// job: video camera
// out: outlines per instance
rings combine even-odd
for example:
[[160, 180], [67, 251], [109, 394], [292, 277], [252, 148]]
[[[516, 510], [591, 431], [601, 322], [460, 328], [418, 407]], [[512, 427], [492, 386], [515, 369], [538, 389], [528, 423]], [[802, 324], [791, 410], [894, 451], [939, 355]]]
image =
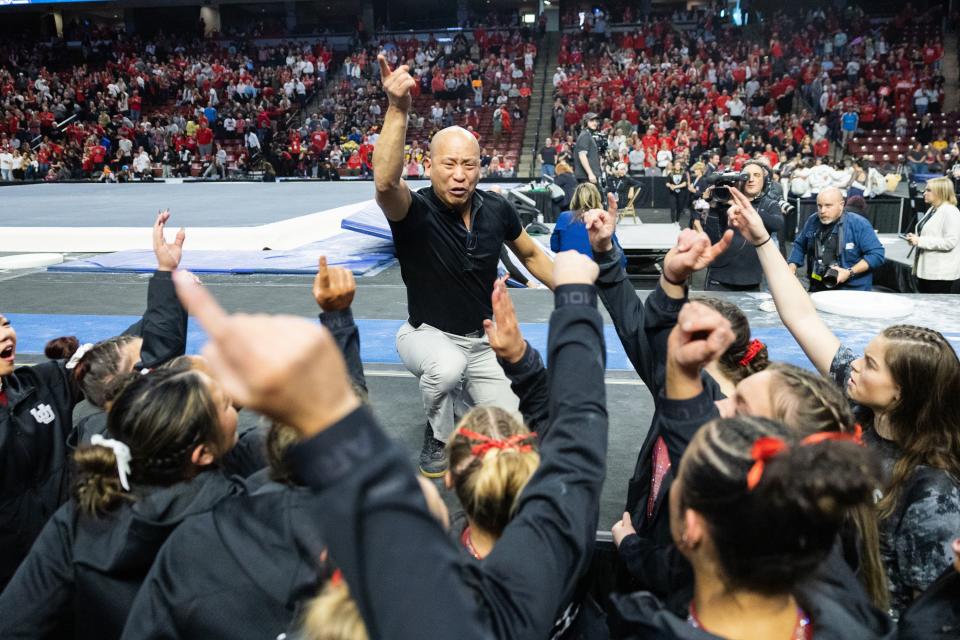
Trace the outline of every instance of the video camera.
[[708, 187], [712, 187], [710, 202], [711, 205], [724, 205], [729, 204], [732, 198], [729, 188], [733, 187], [741, 191], [743, 191], [750, 176], [746, 172], [727, 171], [710, 174], [706, 178]]

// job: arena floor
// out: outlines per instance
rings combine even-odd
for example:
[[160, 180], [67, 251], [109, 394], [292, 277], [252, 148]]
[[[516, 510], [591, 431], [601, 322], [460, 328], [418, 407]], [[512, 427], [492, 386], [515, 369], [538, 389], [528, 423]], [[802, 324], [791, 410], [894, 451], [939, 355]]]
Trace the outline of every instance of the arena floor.
[[[176, 225], [192, 226], [223, 227], [254, 226], [282, 222], [367, 200], [373, 195], [370, 183], [282, 183], [269, 185], [221, 184], [145, 185], [100, 185], [101, 189], [87, 189], [98, 185], [51, 185], [0, 188], [0, 237], [26, 225], [58, 228], [66, 236], [80, 227], [149, 227], [158, 209], [170, 206]], [[11, 317], [20, 337], [20, 362], [38, 361], [47, 338], [74, 333], [84, 341], [101, 339], [144, 310], [148, 275], [105, 273], [56, 273], [38, 269], [0, 271], [0, 311]], [[405, 290], [396, 264], [376, 275], [360, 278], [353, 311], [359, 323], [372, 404], [386, 430], [405, 445], [414, 462], [422, 442], [424, 419], [416, 381], [400, 364], [393, 346], [393, 332], [406, 315]], [[608, 358], [607, 391], [611, 424], [607, 482], [602, 495], [600, 529], [605, 529], [621, 516], [627, 483], [653, 412], [652, 399], [627, 362], [606, 315]], [[314, 317], [318, 310], [310, 292], [312, 277], [305, 275], [208, 275], [202, 279], [227, 309], [235, 311], [285, 313]], [[746, 312], [758, 337], [767, 343], [772, 358], [809, 366], [775, 313], [760, 309], [766, 294], [728, 294]], [[960, 348], [960, 318], [955, 301], [936, 296], [912, 296], [917, 307], [913, 315], [902, 320], [939, 328]], [[525, 331], [536, 346], [545, 345], [546, 328], [553, 305], [551, 293], [541, 290], [514, 290], [512, 294]], [[888, 322], [832, 317], [829, 321], [854, 348], [860, 348]], [[190, 352], [200, 350], [203, 334], [191, 326]], [[85, 252], [67, 253], [66, 260], [89, 255]], [[102, 188], [123, 188], [104, 196]], [[256, 416], [244, 416], [245, 423], [256, 421]]]

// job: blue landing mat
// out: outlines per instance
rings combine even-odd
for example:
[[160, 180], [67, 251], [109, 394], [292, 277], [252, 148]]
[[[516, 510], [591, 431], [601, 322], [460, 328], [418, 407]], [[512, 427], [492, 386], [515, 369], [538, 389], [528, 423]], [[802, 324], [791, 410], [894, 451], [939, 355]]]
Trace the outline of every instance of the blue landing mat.
[[[350, 268], [356, 276], [373, 275], [392, 263], [394, 259], [393, 243], [353, 233], [342, 233], [330, 238], [286, 251], [272, 251], [184, 250], [181, 267], [197, 273], [242, 274], [264, 273], [273, 274], [316, 274], [319, 255], [326, 255], [330, 265]], [[68, 262], [48, 268], [49, 271], [70, 272], [128, 272], [147, 273], [155, 270], [156, 260], [151, 250], [135, 250], [106, 254], [87, 259]]]
[[[7, 314], [18, 335], [18, 351], [31, 354], [42, 353], [47, 340], [64, 335], [76, 335], [83, 342], [95, 342], [120, 334], [139, 318], [132, 316], [17, 314]], [[395, 335], [402, 322], [401, 320], [359, 319], [358, 324], [361, 336], [361, 356], [363, 361], [369, 363], [401, 365], [394, 343]], [[786, 362], [807, 368], [812, 367], [790, 334], [783, 328], [771, 329], [755, 330], [754, 335], [767, 344], [771, 359]], [[604, 326], [607, 349], [607, 369], [613, 371], [633, 370], [611, 325]], [[520, 323], [525, 339], [545, 355], [548, 327], [547, 323]], [[857, 352], [861, 352], [874, 335], [868, 332], [842, 332], [838, 334], [842, 341]], [[191, 319], [189, 328], [187, 353], [198, 353], [207, 339], [198, 325]], [[956, 349], [960, 349], [960, 334], [949, 334], [948, 338]]]
[[384, 215], [374, 201], [369, 201], [359, 212], [344, 218], [341, 222], [341, 228], [350, 231], [391, 242], [393, 241], [392, 234], [388, 223]]

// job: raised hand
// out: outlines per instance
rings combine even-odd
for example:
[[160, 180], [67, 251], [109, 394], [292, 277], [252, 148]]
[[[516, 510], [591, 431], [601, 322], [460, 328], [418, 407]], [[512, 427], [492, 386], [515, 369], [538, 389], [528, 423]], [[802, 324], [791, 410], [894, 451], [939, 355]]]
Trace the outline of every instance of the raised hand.
[[578, 252], [571, 250], [558, 253], [554, 260], [554, 288], [566, 284], [593, 284], [599, 273], [599, 267], [593, 260]]
[[182, 250], [185, 239], [185, 230], [180, 228], [173, 243], [167, 243], [164, 235], [165, 225], [171, 215], [168, 209], [159, 212], [153, 227], [153, 249], [157, 259], [158, 271], [173, 271], [178, 268], [182, 257]]
[[411, 109], [411, 91], [416, 82], [409, 72], [409, 67], [403, 64], [392, 71], [383, 54], [379, 54], [378, 59], [381, 75], [381, 81], [390, 106], [395, 107], [406, 113]]
[[513, 363], [518, 362], [523, 356], [526, 350], [526, 345], [519, 326], [513, 304], [506, 287], [504, 278], [496, 280], [492, 296], [492, 303], [494, 315], [494, 320], [485, 320], [483, 324], [490, 346], [499, 357], [508, 362]]
[[686, 280], [694, 273], [708, 266], [729, 247], [733, 236], [733, 231], [728, 229], [716, 244], [711, 245], [709, 238], [705, 233], [695, 231], [691, 229], [684, 229], [678, 237], [677, 244], [668, 253], [664, 259], [663, 270], [668, 281], [675, 282], [682, 282]]
[[770, 237], [759, 215], [747, 197], [736, 188], [730, 186], [729, 191], [731, 195], [731, 205], [728, 210], [728, 219], [731, 226], [739, 230], [744, 237], [755, 245], [762, 243]]
[[328, 267], [326, 256], [320, 256], [318, 272], [313, 283], [313, 295], [318, 304], [324, 312], [330, 312], [348, 309], [351, 305], [356, 291], [356, 282], [351, 270], [340, 267]]
[[615, 231], [618, 217], [617, 197], [610, 192], [607, 197], [608, 205], [607, 210], [597, 209], [591, 209], [583, 214], [583, 221], [587, 229], [591, 246], [594, 252], [599, 253], [610, 251], [613, 247], [612, 238]]
[[701, 303], [689, 302], [681, 309], [676, 325], [668, 337], [668, 353], [667, 357], [668, 385], [671, 371], [680, 373], [687, 377], [695, 377], [698, 381], [701, 368], [710, 362], [719, 358], [733, 342], [735, 337], [728, 320], [715, 310]]
[[330, 333], [318, 324], [294, 316], [228, 315], [207, 290], [196, 282], [188, 272], [176, 271], [173, 276], [179, 298], [189, 313], [198, 319], [209, 339], [202, 352], [216, 378], [235, 402], [295, 428], [307, 437], [331, 426], [357, 408], [360, 402], [353, 392], [342, 355]]

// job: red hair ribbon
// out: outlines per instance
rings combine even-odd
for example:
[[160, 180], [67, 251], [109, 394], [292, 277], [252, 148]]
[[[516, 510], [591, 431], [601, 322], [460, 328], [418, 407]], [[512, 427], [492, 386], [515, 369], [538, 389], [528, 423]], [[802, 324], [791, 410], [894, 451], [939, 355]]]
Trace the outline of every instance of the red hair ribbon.
[[747, 366], [765, 346], [761, 341], [755, 339], [750, 342], [747, 350], [743, 358], [739, 361], [739, 365], [743, 367]]
[[[747, 475], [747, 487], [749, 491], [754, 490], [761, 480], [765, 467], [766, 462], [787, 450], [788, 446], [783, 440], [773, 437], [762, 437], [755, 441], [751, 450], [751, 457], [754, 463]], [[812, 434], [800, 440], [800, 446], [806, 446], [813, 445], [828, 441], [847, 441], [863, 446], [862, 435], [862, 427], [857, 423], [853, 434], [849, 433], [831, 431]]]
[[783, 440], [773, 437], [762, 437], [753, 443], [751, 451], [751, 458], [755, 461], [747, 476], [747, 487], [751, 492], [759, 483], [763, 474], [766, 462], [789, 448]]
[[343, 576], [342, 572], [338, 567], [333, 573], [330, 578], [330, 582], [332, 586], [336, 586], [340, 585], [343, 581]]
[[536, 437], [536, 433], [517, 434], [505, 439], [495, 439], [477, 433], [471, 430], [462, 427], [457, 431], [468, 439], [479, 443], [472, 447], [471, 452], [474, 456], [481, 457], [487, 452], [492, 449], [507, 450], [514, 449], [520, 452], [528, 452], [534, 450], [529, 443], [521, 444], [525, 441]]

